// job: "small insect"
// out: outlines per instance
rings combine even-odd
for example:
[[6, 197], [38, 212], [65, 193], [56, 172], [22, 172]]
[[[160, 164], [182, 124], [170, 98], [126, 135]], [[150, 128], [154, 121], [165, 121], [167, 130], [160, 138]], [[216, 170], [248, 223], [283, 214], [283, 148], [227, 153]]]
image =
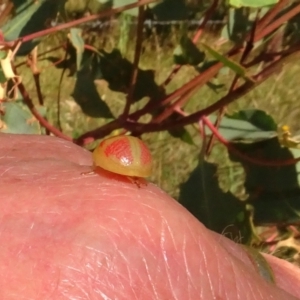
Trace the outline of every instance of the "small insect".
[[126, 176], [140, 188], [140, 178], [144, 178], [150, 176], [152, 171], [152, 156], [149, 149], [147, 147], [141, 140], [135, 137], [123, 135], [109, 138], [102, 141], [100, 143], [95, 149], [93, 153], [93, 157], [94, 167], [100, 167], [108, 171]]

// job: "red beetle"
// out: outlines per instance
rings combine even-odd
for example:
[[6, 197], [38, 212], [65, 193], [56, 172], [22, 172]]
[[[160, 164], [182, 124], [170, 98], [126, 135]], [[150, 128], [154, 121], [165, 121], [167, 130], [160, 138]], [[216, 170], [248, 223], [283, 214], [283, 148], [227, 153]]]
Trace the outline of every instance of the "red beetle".
[[111, 172], [123, 175], [130, 177], [133, 177], [135, 183], [139, 186], [136, 180], [138, 178], [142, 178], [150, 176], [152, 171], [152, 157], [150, 152], [146, 145], [139, 139], [135, 137], [122, 135], [124, 136], [119, 136], [108, 138], [100, 142], [100, 143], [95, 149], [93, 153], [93, 159], [95, 167], [100, 167]]

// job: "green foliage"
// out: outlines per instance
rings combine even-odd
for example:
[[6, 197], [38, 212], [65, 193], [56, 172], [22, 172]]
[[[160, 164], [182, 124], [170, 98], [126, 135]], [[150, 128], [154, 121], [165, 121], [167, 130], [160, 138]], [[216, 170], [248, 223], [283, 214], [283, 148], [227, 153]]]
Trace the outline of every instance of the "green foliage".
[[82, 29], [76, 28], [71, 28], [69, 38], [72, 44], [76, 51], [76, 66], [77, 70], [80, 70], [82, 61], [82, 57], [84, 52], [84, 41], [82, 37]]
[[222, 62], [224, 65], [225, 66], [232, 70], [235, 73], [243, 78], [247, 80], [253, 80], [247, 75], [246, 70], [244, 67], [223, 55], [219, 53], [206, 44], [202, 44], [202, 45], [208, 52], [211, 55], [218, 61]]
[[279, 0], [229, 0], [229, 4], [236, 7], [251, 7], [260, 8], [266, 6], [273, 5], [277, 3], [278, 3]]
[[252, 124], [262, 130], [267, 131], [277, 131], [277, 125], [273, 118], [264, 111], [255, 109], [247, 109], [249, 110], [245, 110], [237, 112], [229, 116], [229, 118], [237, 120], [243, 120], [249, 122], [249, 124]]
[[[7, 80], [7, 79], [4, 73], [3, 68], [1, 68], [0, 71], [0, 83], [2, 84], [6, 82]], [[8, 54], [7, 51], [0, 51], [0, 60], [4, 59], [6, 58]]]
[[217, 170], [216, 165], [204, 161], [200, 161], [198, 166], [193, 171], [190, 175], [188, 180], [182, 185], [179, 198], [179, 202], [183, 205], [207, 227], [212, 230], [227, 235], [234, 240], [243, 242], [244, 243], [249, 243], [252, 235], [249, 217], [245, 204], [242, 202], [229, 192], [225, 193], [220, 189], [217, 179], [215, 175]]
[[229, 20], [228, 22], [224, 27], [221, 34], [223, 38], [228, 39], [234, 42], [242, 42], [244, 38], [246, 33], [251, 27], [253, 23], [249, 18], [249, 13], [243, 8], [238, 9], [232, 8], [231, 7], [228, 11], [228, 16]]
[[[238, 140], [255, 142], [262, 140], [266, 140], [277, 136], [277, 126], [272, 117], [268, 115], [264, 112], [259, 110], [242, 110], [231, 115], [227, 115], [222, 118], [219, 128], [219, 133], [225, 138], [229, 141], [234, 141]], [[215, 115], [211, 115], [209, 118], [213, 124], [217, 118]], [[211, 130], [208, 127], [207, 132], [208, 136], [211, 134]]]
[[[41, 134], [42, 132], [39, 122], [36, 120], [28, 108], [23, 102], [22, 100], [17, 100], [13, 102], [8, 102], [3, 104], [3, 109], [5, 113], [2, 117], [0, 113], [1, 128], [2, 127], [0, 131], [4, 133], [27, 134]], [[41, 110], [40, 109], [40, 113], [46, 113]]]
[[[247, 170], [246, 174], [245, 185], [246, 191], [249, 195], [247, 202], [253, 206], [254, 210], [254, 222], [261, 225], [278, 224], [291, 224], [298, 223], [300, 219], [300, 182], [298, 176], [300, 165], [294, 164], [275, 168], [265, 166], [255, 165], [244, 160], [232, 153], [230, 157], [232, 160], [240, 162], [245, 170]], [[277, 138], [267, 140], [248, 144], [240, 143], [234, 143], [235, 148], [251, 157], [262, 160], [275, 161], [281, 161], [295, 158], [300, 156], [300, 149], [293, 149], [283, 148], [280, 144]]]
[[[249, 211], [247, 207], [250, 205], [253, 209], [253, 215], [255, 223], [261, 225], [269, 222], [270, 215], [265, 214], [265, 219], [261, 213], [263, 205], [263, 201], [256, 201], [256, 191], [254, 187], [264, 190], [263, 183], [271, 181], [278, 190], [287, 189], [287, 186], [280, 185], [276, 182], [273, 182], [274, 176], [270, 172], [274, 172], [274, 167], [259, 166], [246, 161], [244, 157], [240, 157], [229, 151], [231, 160], [241, 163], [246, 173], [246, 179], [245, 183], [246, 193], [250, 196], [246, 201], [242, 202], [233, 194], [229, 192], [225, 192], [219, 188], [218, 180], [214, 176], [216, 169], [215, 165], [201, 160], [199, 164], [182, 187], [179, 199], [182, 204], [202, 222], [209, 228], [220, 233], [229, 234], [233, 238], [237, 240], [240, 234], [244, 243], [251, 243], [256, 234], [252, 225]], [[244, 110], [222, 118], [219, 128], [219, 133], [225, 138], [233, 143], [232, 146], [241, 153], [246, 154], [250, 157], [255, 157], [262, 160], [265, 159], [283, 160], [289, 158], [284, 154], [290, 152], [280, 146], [277, 137], [277, 127], [275, 122], [271, 116], [260, 110]], [[271, 157], [266, 155], [270, 150], [274, 148], [274, 144], [266, 150], [266, 154], [261, 157], [254, 154], [258, 151], [261, 155], [262, 148], [258, 145], [270, 143], [274, 143], [275, 140], [278, 151], [277, 155], [273, 152]], [[278, 222], [288, 222], [286, 213], [282, 213], [282, 219], [277, 219]], [[232, 191], [236, 182], [233, 176], [231, 184]], [[210, 122], [216, 122], [216, 116], [210, 116]], [[205, 133], [208, 135], [212, 132], [208, 128]], [[276, 172], [280, 172], [281, 169], [277, 167]], [[293, 169], [296, 166], [288, 166]], [[253, 179], [255, 183], [250, 183]], [[276, 212], [279, 213], [276, 207]], [[285, 178], [289, 180], [286, 175]]]
[[[245, 7], [240, 7], [238, 8], [228, 8], [228, 23], [222, 28], [221, 36], [226, 39], [230, 40], [236, 43], [240, 43], [244, 42], [246, 34], [250, 31], [254, 24], [255, 19], [257, 15], [257, 9], [249, 9]], [[270, 7], [265, 6], [260, 9], [260, 15], [263, 16], [269, 11]], [[263, 41], [259, 41], [258, 44], [259, 44]]]
[[[59, 6], [66, 1], [64, 0], [27, 0], [25, 1], [13, 1], [15, 6], [15, 16], [6, 23], [1, 29], [3, 33], [5, 40], [9, 41], [13, 41], [30, 34], [46, 29], [48, 24], [44, 21], [54, 19], [57, 13]], [[18, 55], [26, 55], [40, 42], [40, 38], [35, 40], [23, 43], [18, 51]]]

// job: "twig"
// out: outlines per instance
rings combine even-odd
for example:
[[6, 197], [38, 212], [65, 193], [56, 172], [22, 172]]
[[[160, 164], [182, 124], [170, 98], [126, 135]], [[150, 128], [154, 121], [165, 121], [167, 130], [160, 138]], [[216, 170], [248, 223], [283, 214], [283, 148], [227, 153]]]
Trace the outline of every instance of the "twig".
[[293, 165], [300, 161], [300, 157], [295, 159], [280, 160], [276, 161], [272, 160], [268, 160], [258, 159], [247, 155], [241, 152], [235, 148], [232, 144], [222, 137], [218, 131], [218, 129], [210, 122], [208, 118], [204, 117], [202, 117], [203, 122], [207, 125], [212, 132], [221, 143], [226, 146], [227, 149], [233, 153], [246, 161], [247, 161], [256, 165], [274, 167], [279, 167]]
[[271, 64], [258, 74], [253, 77], [255, 81], [254, 82], [250, 81], [245, 82], [244, 84], [234, 90], [230, 95], [226, 95], [215, 103], [202, 110], [188, 116], [180, 119], [175, 122], [170, 122], [170, 121], [159, 124], [149, 124], [127, 121], [123, 126], [128, 130], [133, 130], [143, 132], [154, 132], [163, 130], [167, 130], [184, 126], [191, 124], [198, 121], [202, 117], [210, 114], [214, 112], [222, 107], [231, 103], [237, 99], [244, 95], [263, 82], [273, 74], [285, 64], [291, 60], [300, 55], [300, 51], [289, 56], [279, 59]]
[[292, 18], [297, 15], [300, 11], [300, 4], [298, 5], [277, 19], [272, 23], [266, 27], [262, 30], [258, 32], [254, 39], [254, 42], [256, 42], [260, 40], [273, 31]]
[[185, 103], [189, 101], [189, 100], [192, 96], [202, 85], [197, 85], [196, 87], [192, 88], [184, 93], [180, 98], [173, 103], [159, 115], [154, 118], [151, 122], [152, 123], [159, 123], [166, 119], [173, 114], [174, 110], [175, 111], [181, 110], [181, 108]]
[[268, 25], [276, 16], [276, 15], [280, 13], [283, 9], [290, 1], [288, 0], [280, 0], [282, 1], [278, 1], [278, 3], [263, 16], [258, 23], [257, 26], [258, 31], [260, 31]]
[[[243, 65], [246, 59], [250, 53], [253, 48], [253, 42], [255, 34], [259, 15], [259, 11], [257, 12], [255, 22], [253, 22], [253, 25], [250, 32], [250, 36], [248, 33], [246, 40], [246, 47], [245, 47], [240, 59], [240, 65], [244, 66]], [[227, 106], [223, 106], [219, 111], [216, 121], [214, 126], [217, 128], [219, 127], [222, 119], [225, 113], [226, 107]], [[229, 89], [228, 94], [230, 94], [237, 86], [238, 81], [240, 77], [240, 76], [236, 74], [233, 80]], [[207, 157], [209, 155], [212, 149], [213, 144], [215, 136], [216, 135], [212, 135], [207, 144], [206, 153]]]
[[[120, 119], [122, 119], [126, 120], [128, 116], [130, 109], [130, 107], [133, 101], [133, 97], [136, 83], [139, 70], [139, 63], [142, 47], [143, 32], [144, 12], [144, 6], [140, 6], [139, 8], [138, 21], [137, 28], [137, 32], [136, 37], [137, 35], [135, 50], [134, 59], [132, 69], [132, 73], [129, 88], [123, 113], [120, 117]], [[141, 0], [138, 1], [141, 2]]]
[[[199, 39], [201, 36], [203, 32], [203, 29], [214, 11], [216, 9], [218, 2], [218, 0], [214, 0], [212, 4], [209, 8], [205, 14], [205, 16], [196, 33], [193, 39], [193, 43], [196, 44], [196, 43]], [[168, 85], [174, 77], [179, 71], [181, 69], [182, 65], [175, 65], [173, 69], [169, 75], [165, 80], [162, 85], [164, 87]]]
[[[22, 42], [26, 42], [47, 35], [66, 29], [74, 27], [81, 24], [99, 19], [117, 14], [127, 10], [158, 1], [159, 0], [141, 0], [140, 2], [136, 3], [129, 4], [121, 7], [107, 10], [102, 12], [98, 14], [88, 16], [66, 23], [49, 28], [44, 30], [27, 35], [15, 41], [21, 40]], [[1, 45], [6, 43], [0, 42], [0, 46]]]

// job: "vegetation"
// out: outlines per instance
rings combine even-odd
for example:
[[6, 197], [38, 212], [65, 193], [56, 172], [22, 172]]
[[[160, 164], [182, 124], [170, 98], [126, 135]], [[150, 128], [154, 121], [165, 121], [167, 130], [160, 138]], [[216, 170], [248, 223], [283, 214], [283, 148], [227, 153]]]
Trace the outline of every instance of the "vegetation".
[[300, 3], [286, 0], [232, 0], [227, 1], [141, 0], [82, 1], [68, 0], [13, 0], [2, 3], [0, 20], [2, 32], [0, 57], [1, 103], [0, 131], [11, 133], [52, 134], [92, 150], [98, 140], [107, 136], [127, 133], [144, 138], [155, 156], [155, 171], [152, 180], [177, 199], [209, 228], [240, 242], [280, 255], [286, 250], [291, 261], [299, 261], [297, 241], [299, 234], [300, 192], [298, 174], [300, 152], [299, 139], [294, 134], [299, 128], [298, 90]]

